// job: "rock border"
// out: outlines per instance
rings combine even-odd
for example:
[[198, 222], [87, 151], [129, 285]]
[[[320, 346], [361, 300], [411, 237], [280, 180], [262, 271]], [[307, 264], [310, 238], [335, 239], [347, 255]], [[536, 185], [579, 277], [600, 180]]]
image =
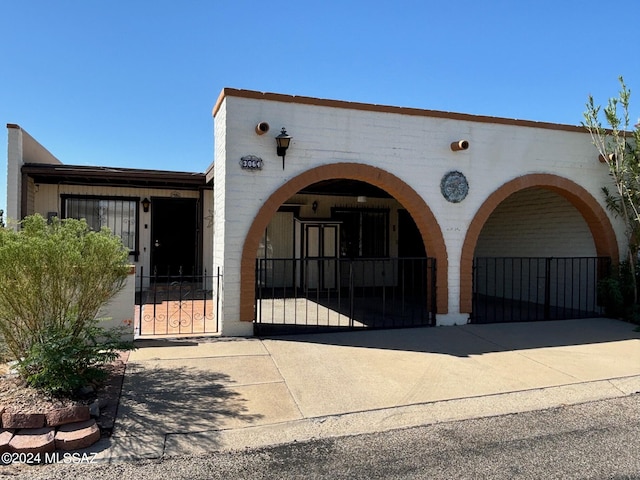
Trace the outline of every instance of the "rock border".
[[46, 454], [56, 450], [71, 451], [86, 448], [94, 444], [103, 436], [110, 436], [114, 425], [127, 362], [129, 355], [129, 351], [120, 353], [120, 358], [111, 364], [109, 378], [98, 394], [98, 398], [90, 405], [77, 405], [52, 409], [45, 412], [27, 413], [8, 412], [5, 407], [0, 407], [0, 453]]

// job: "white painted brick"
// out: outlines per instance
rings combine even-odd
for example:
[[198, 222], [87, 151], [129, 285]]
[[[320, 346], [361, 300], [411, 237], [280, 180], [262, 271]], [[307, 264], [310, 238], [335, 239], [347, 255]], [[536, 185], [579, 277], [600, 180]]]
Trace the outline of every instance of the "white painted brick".
[[569, 256], [596, 256], [596, 249], [588, 227], [580, 213], [566, 200], [558, 194], [544, 189], [528, 189], [516, 193], [502, 202], [485, 224], [478, 241], [476, 256], [498, 257]]
[[[215, 118], [216, 151], [215, 170], [215, 216], [214, 263], [225, 266], [223, 334], [247, 328], [239, 323], [239, 264], [245, 237], [259, 209], [277, 189], [293, 178], [314, 167], [336, 162], [353, 162], [378, 167], [400, 178], [420, 195], [435, 215], [443, 234], [448, 254], [449, 296], [450, 321], [458, 321], [464, 316], [459, 313], [460, 253], [468, 227], [483, 202], [502, 185], [525, 174], [546, 173], [568, 178], [584, 188], [605, 208], [599, 189], [610, 181], [606, 167], [598, 162], [597, 153], [587, 133], [382, 112], [355, 110], [226, 96]], [[548, 255], [594, 255], [595, 248], [586, 224], [574, 208], [559, 196], [546, 191], [535, 190], [522, 193], [505, 203], [490, 220], [478, 246], [479, 251], [489, 254]], [[468, 197], [460, 204], [448, 203], [440, 193], [441, 177], [452, 169], [466, 174], [470, 187]], [[276, 155], [274, 138], [283, 125], [294, 138], [287, 154], [285, 171]], [[238, 160], [246, 154], [258, 155], [265, 161], [263, 171], [249, 172], [239, 169]], [[461, 138], [470, 141], [470, 150], [452, 153], [448, 144]], [[267, 121], [272, 129], [264, 136], [255, 135], [254, 128], [259, 121]], [[620, 250], [624, 253], [623, 226], [611, 217], [619, 239]], [[542, 212], [545, 216], [543, 228], [528, 228], [542, 226], [537, 219]], [[571, 242], [556, 240], [571, 237]]]

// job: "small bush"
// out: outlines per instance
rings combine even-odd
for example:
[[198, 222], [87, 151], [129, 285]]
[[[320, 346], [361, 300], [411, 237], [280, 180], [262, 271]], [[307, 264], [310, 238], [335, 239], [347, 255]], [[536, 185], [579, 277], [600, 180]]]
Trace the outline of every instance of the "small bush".
[[80, 335], [86, 322], [93, 320], [101, 307], [123, 287], [128, 273], [128, 252], [123, 246], [121, 240], [105, 229], [98, 232], [91, 231], [85, 221], [72, 219], [56, 220], [49, 224], [40, 214], [24, 218], [20, 231], [0, 227], [0, 333], [3, 337], [9, 350], [16, 359], [24, 357], [34, 343], [43, 343], [48, 331], [64, 329], [74, 336]]
[[107, 330], [98, 326], [98, 320], [93, 320], [86, 323], [80, 334], [76, 335], [66, 326], [52, 327], [44, 333], [42, 341], [32, 344], [24, 359], [19, 362], [19, 371], [29, 385], [56, 396], [76, 396], [84, 386], [98, 386], [108, 376], [104, 366], [118, 357], [118, 351], [132, 349], [132, 342], [124, 342], [120, 340], [121, 331], [117, 329]]
[[101, 307], [123, 288], [128, 272], [128, 250], [124, 248], [120, 239], [105, 229], [98, 232], [91, 231], [84, 220], [67, 219], [48, 222], [40, 214], [24, 218], [19, 231], [0, 227], [0, 335], [12, 357], [20, 361], [20, 371], [29, 384], [57, 395], [72, 395], [81, 387], [100, 379], [104, 374], [100, 367], [117, 357], [117, 350], [133, 349], [133, 344], [119, 341], [121, 330], [108, 331], [100, 327], [96, 317]]
[[621, 290], [620, 281], [617, 276], [610, 276], [599, 281], [597, 290], [598, 294], [598, 303], [604, 308], [604, 312], [607, 317], [618, 318], [622, 316], [624, 312], [624, 300]]
[[[603, 279], [598, 282], [598, 304], [604, 307], [605, 315], [612, 318], [619, 318], [636, 323], [640, 323], [640, 306], [634, 302], [634, 289], [633, 274], [628, 262], [622, 262], [609, 276]], [[640, 264], [636, 268], [636, 272], [640, 271]]]

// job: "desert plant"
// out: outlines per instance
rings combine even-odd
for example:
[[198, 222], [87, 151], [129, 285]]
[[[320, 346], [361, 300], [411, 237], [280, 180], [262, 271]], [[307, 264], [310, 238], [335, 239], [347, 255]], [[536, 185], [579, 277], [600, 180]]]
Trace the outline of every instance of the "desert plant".
[[45, 391], [55, 396], [76, 396], [83, 387], [97, 385], [106, 378], [107, 372], [104, 368], [105, 364], [116, 359], [119, 351], [131, 349], [130, 342], [121, 341], [120, 329], [106, 330], [100, 327], [97, 319], [86, 322], [80, 334], [75, 335], [69, 326], [54, 326], [43, 333], [43, 342], [33, 343], [26, 355], [19, 363], [19, 372], [31, 386]]
[[[611, 274], [604, 278], [598, 282], [598, 302], [604, 309], [605, 316], [633, 320], [635, 311], [633, 272], [628, 262], [623, 260], [617, 267], [612, 270]], [[638, 265], [634, 270], [638, 272]]]
[[[617, 98], [610, 98], [604, 109], [595, 104], [593, 97], [589, 94], [583, 124], [590, 134], [593, 142], [599, 152], [601, 160], [607, 164], [612, 182], [613, 189], [608, 186], [602, 187], [607, 207], [615, 216], [621, 218], [626, 227], [627, 259], [632, 274], [630, 280], [633, 286], [634, 303], [638, 301], [638, 287], [635, 268], [638, 258], [640, 235], [640, 122], [633, 127], [630, 118], [630, 91], [627, 87], [623, 78], [619, 77], [621, 87]], [[601, 114], [604, 115], [605, 125], [601, 120]]]
[[[61, 366], [55, 366], [56, 349], [66, 358], [73, 357], [71, 364], [76, 365], [75, 374], [81, 377], [88, 365], [94, 365], [111, 355], [95, 357], [95, 353], [101, 348], [109, 353], [111, 333], [101, 328], [95, 320], [100, 308], [123, 287], [128, 273], [128, 252], [123, 246], [121, 240], [107, 230], [91, 231], [84, 220], [67, 219], [48, 222], [40, 214], [24, 218], [19, 230], [0, 228], [0, 333], [9, 351], [15, 359], [23, 359], [23, 371], [29, 378], [40, 379], [42, 375], [51, 375]], [[40, 385], [45, 384], [40, 380], [34, 380]]]

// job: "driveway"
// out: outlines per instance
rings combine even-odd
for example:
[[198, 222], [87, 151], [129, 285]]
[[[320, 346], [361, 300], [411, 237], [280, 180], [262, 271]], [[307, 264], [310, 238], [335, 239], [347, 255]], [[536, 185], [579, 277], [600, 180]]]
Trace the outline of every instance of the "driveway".
[[301, 441], [313, 438], [359, 434], [434, 423], [535, 410], [624, 396], [640, 391], [640, 335], [631, 324], [602, 318], [596, 319], [480, 325], [287, 336], [275, 338], [222, 338], [143, 341], [129, 359], [113, 436], [97, 444], [100, 459], [113, 460], [199, 453]]

